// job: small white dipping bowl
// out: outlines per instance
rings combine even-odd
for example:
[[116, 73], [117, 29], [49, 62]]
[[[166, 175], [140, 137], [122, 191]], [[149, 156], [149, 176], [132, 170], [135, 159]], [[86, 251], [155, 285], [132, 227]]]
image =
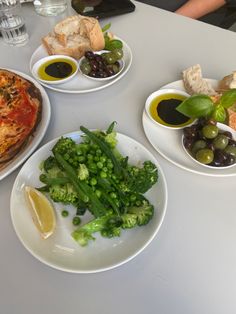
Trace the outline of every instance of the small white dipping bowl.
[[[46, 84], [55, 85], [64, 83], [70, 80], [77, 74], [78, 70], [78, 65], [77, 61], [73, 58], [65, 55], [51, 55], [53, 56], [48, 56], [41, 59], [36, 62], [33, 66], [31, 71], [34, 77], [38, 80]], [[41, 77], [39, 73], [40, 69], [45, 66], [49, 65], [52, 61], [56, 62], [57, 60], [63, 62], [63, 60], [67, 61], [72, 65], [73, 69], [71, 73], [66, 77], [62, 78], [58, 78], [54, 77], [55, 78], [50, 77], [50, 79], [46, 79]]]
[[[236, 166], [236, 163], [232, 164], [233, 165], [218, 167], [205, 164], [202, 163], [195, 159], [188, 151], [185, 147], [183, 142], [184, 138], [184, 135], [182, 135], [182, 146], [187, 155], [196, 163], [202, 166], [203, 167], [217, 170], [221, 170], [230, 168]], [[222, 131], [227, 131], [231, 133], [234, 140], [236, 140], [236, 131], [230, 127], [222, 123], [217, 123], [217, 127]]]
[[[190, 97], [190, 95], [183, 91], [175, 89], [161, 89], [152, 93], [147, 99], [145, 105], [145, 110], [148, 116], [152, 122], [158, 126], [164, 127], [165, 128], [174, 130], [181, 129], [194, 123], [195, 119], [191, 119], [189, 118], [187, 122], [180, 124], [176, 124], [168, 125], [164, 124], [164, 121], [160, 118], [156, 112], [156, 111], [156, 106], [154, 103], [155, 99], [158, 99], [159, 97], [164, 98], [160, 100], [164, 100], [165, 95], [167, 96], [171, 94], [182, 96], [186, 97], [186, 98]], [[171, 98], [167, 97], [166, 100], [171, 99]], [[152, 111], [155, 111], [155, 113], [153, 112], [152, 116], [151, 110]], [[169, 111], [171, 113], [173, 109]], [[155, 118], [153, 115], [156, 114], [155, 115]], [[178, 98], [173, 98], [176, 99]]]
[[[113, 79], [119, 75], [123, 70], [125, 66], [125, 62], [124, 59], [118, 60], [118, 61], [120, 65], [120, 70], [115, 74], [111, 76], [103, 78], [93, 77], [85, 74], [81, 71], [80, 67], [83, 61], [84, 59], [85, 61], [85, 56], [79, 60], [79, 70], [83, 76], [84, 76], [92, 80], [97, 81], [104, 82], [102, 81], [107, 81]], [[104, 53], [108, 53], [112, 51], [104, 50], [100, 50], [102, 51], [94, 51], [94, 54], [102, 55], [100, 54]]]

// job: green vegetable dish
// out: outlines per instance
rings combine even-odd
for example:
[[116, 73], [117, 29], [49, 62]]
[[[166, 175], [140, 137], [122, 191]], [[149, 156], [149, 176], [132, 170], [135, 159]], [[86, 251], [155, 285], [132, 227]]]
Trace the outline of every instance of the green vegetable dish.
[[[81, 125], [80, 129], [83, 133], [81, 142], [77, 143], [70, 138], [63, 137], [59, 139], [52, 149], [52, 155], [42, 162], [40, 180], [44, 185], [38, 188], [41, 191], [45, 192], [54, 202], [58, 202], [64, 205], [73, 205], [76, 209], [76, 220], [74, 217], [73, 224], [76, 228], [72, 233], [72, 237], [82, 246], [87, 246], [90, 240], [95, 240], [94, 233], [99, 232], [104, 237], [109, 238], [121, 236], [122, 229], [129, 229], [146, 225], [152, 219], [154, 212], [154, 207], [144, 195], [158, 180], [158, 170], [155, 164], [148, 160], [144, 161], [142, 165], [130, 165], [128, 156], [124, 156], [118, 151], [116, 133], [114, 129], [115, 122], [113, 122], [106, 131], [91, 131]], [[88, 212], [91, 213], [93, 218], [89, 222], [83, 223], [83, 215]]]

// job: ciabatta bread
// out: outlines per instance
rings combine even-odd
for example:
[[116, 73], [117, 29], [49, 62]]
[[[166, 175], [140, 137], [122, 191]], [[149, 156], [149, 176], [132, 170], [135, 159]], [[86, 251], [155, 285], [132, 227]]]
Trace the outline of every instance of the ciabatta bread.
[[231, 74], [226, 76], [221, 80], [220, 81], [218, 87], [219, 90], [223, 92], [224, 91], [231, 89], [235, 89], [236, 87], [236, 71], [235, 71]]
[[217, 95], [217, 92], [215, 90], [207, 80], [203, 79], [202, 75], [202, 71], [200, 66], [201, 65], [197, 64], [191, 67], [190, 67], [183, 71], [183, 80], [184, 86], [186, 90], [190, 95], [197, 94], [205, 94], [210, 96], [215, 95]]
[[105, 43], [103, 33], [97, 19], [90, 17], [86, 17], [79, 15], [74, 15], [76, 16], [71, 16], [60, 22], [54, 27], [53, 31], [46, 36], [42, 38], [43, 45], [45, 46], [49, 55], [58, 54], [62, 54], [67, 55], [73, 57], [77, 59], [81, 58], [87, 50], [91, 50], [96, 51], [104, 49]]

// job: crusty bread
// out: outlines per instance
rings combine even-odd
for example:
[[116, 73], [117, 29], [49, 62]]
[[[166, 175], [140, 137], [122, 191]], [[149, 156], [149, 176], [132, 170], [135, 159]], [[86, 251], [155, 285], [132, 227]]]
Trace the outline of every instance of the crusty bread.
[[46, 36], [42, 38], [43, 45], [44, 45], [50, 55], [57, 54], [62, 54], [67, 55], [73, 57], [77, 59], [81, 58], [87, 50], [91, 50], [96, 51], [104, 49], [105, 44], [104, 39], [103, 33], [97, 19], [89, 17], [85, 17], [80, 15], [74, 15], [76, 16], [71, 16], [60, 22], [54, 27], [53, 31]]
[[220, 81], [218, 85], [218, 90], [222, 92], [230, 89], [236, 88], [236, 71], [232, 72], [232, 74], [226, 76], [221, 80]]
[[67, 45], [65, 46], [60, 43], [57, 39], [54, 33], [50, 33], [42, 39], [42, 41], [49, 55], [53, 55], [57, 54], [66, 55], [70, 56], [76, 59], [78, 59], [82, 57], [86, 51], [91, 50], [91, 48], [89, 40], [78, 35], [71, 36], [71, 38], [67, 41]]
[[186, 90], [190, 95], [197, 94], [205, 94], [210, 96], [212, 95], [216, 95], [217, 93], [215, 90], [207, 80], [203, 79], [202, 75], [202, 71], [200, 66], [201, 65], [197, 64], [183, 71], [183, 80], [184, 86]]

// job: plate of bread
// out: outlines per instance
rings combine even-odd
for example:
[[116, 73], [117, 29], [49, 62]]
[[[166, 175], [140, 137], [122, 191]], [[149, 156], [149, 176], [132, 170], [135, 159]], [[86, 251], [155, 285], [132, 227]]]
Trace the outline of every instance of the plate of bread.
[[[69, 56], [75, 59], [79, 63], [80, 59], [85, 56], [86, 51], [98, 52], [105, 49], [105, 35], [97, 19], [80, 15], [73, 15], [75, 16], [70, 16], [56, 24], [51, 32], [50, 32], [42, 38], [42, 44], [36, 49], [31, 58], [30, 65], [31, 73], [35, 63], [41, 59], [49, 55], [54, 55]], [[113, 38], [122, 42], [123, 58], [124, 66], [120, 73], [109, 80], [91, 80], [90, 78], [86, 77], [80, 72], [72, 79], [67, 82], [56, 85], [40, 82], [44, 86], [52, 90], [65, 93], [85, 93], [97, 91], [110, 86], [125, 76], [131, 66], [132, 60], [132, 52], [128, 45], [121, 39], [115, 36], [111, 35]]]
[[[184, 150], [182, 144], [182, 138], [183, 134], [182, 130], [167, 129], [159, 126], [150, 119], [144, 108], [142, 120], [145, 133], [149, 141], [157, 151], [166, 159], [177, 166], [188, 171], [199, 174], [209, 176], [221, 177], [236, 176], [236, 164], [231, 167], [222, 167], [221, 169], [212, 167], [207, 168], [197, 163], [188, 156]], [[217, 99], [218, 95], [228, 90], [236, 88], [236, 71], [226, 76], [219, 80], [203, 78], [201, 68], [199, 64], [197, 64], [188, 68], [182, 72], [182, 79], [170, 83], [160, 88], [163, 89], [175, 89], [187, 92], [190, 96], [199, 94], [202, 95], [206, 95]], [[228, 113], [228, 119], [227, 124], [232, 130], [232, 134], [236, 128], [236, 103], [233, 106], [227, 109]]]

